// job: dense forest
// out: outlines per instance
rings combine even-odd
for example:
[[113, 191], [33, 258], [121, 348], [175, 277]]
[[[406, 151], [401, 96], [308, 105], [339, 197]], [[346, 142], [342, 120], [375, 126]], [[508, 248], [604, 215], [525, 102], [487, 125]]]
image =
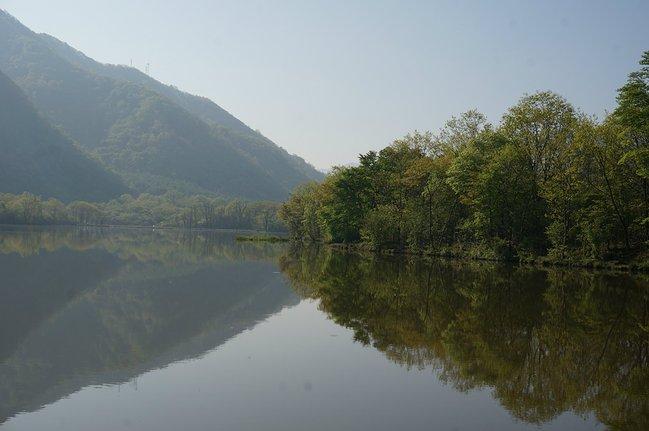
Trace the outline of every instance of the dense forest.
[[76, 201], [66, 204], [54, 198], [45, 199], [29, 193], [23, 193], [19, 195], [0, 193], [0, 224], [105, 226], [110, 225], [197, 228], [247, 229], [271, 232], [284, 231], [284, 224], [277, 218], [279, 204], [271, 201], [259, 201], [227, 200], [204, 196], [186, 196], [170, 193], [160, 196], [142, 194], [135, 198], [127, 194], [107, 202], [99, 202]]
[[414, 132], [382, 150], [361, 155], [357, 166], [336, 168], [321, 184], [313, 183], [297, 188], [279, 212], [294, 238], [337, 243], [361, 243], [371, 248], [504, 259], [544, 256], [555, 260], [622, 259], [644, 253], [649, 234], [649, 51], [642, 56], [639, 70], [630, 74], [628, 81], [618, 92], [617, 107], [601, 121], [580, 112], [561, 96], [551, 92], [540, 92], [523, 97], [507, 111], [498, 125], [490, 125], [478, 111], [470, 111], [450, 120], [438, 134]]

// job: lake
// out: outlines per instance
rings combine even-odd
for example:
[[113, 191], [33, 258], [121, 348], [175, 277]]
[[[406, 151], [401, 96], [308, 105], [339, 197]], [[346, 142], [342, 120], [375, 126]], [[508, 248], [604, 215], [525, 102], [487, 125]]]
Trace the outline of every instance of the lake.
[[430, 261], [399, 257], [363, 257], [321, 248], [297, 248], [287, 244], [235, 242], [236, 233], [66, 228], [29, 230], [5, 227], [0, 230], [0, 430], [153, 430], [548, 430], [649, 429], [649, 289], [647, 277], [451, 261]]

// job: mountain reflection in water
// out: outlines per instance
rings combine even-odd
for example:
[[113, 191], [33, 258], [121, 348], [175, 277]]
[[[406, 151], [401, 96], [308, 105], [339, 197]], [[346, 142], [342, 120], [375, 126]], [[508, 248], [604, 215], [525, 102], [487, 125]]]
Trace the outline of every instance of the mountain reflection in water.
[[285, 306], [297, 304], [298, 298], [285, 284], [276, 267], [276, 259], [281, 248], [267, 244], [240, 244], [235, 242], [233, 234], [208, 232], [198, 234], [179, 231], [156, 232], [132, 230], [98, 230], [56, 229], [48, 230], [0, 232], [0, 271], [2, 275], [0, 311], [0, 423], [18, 412], [35, 410], [86, 386], [124, 382], [149, 370], [162, 367], [173, 362], [201, 355]]
[[[382, 394], [395, 410], [390, 414], [407, 428], [421, 428], [428, 418], [412, 416], [413, 400], [422, 389], [393, 371], [422, 372], [417, 381], [429, 393], [441, 394], [436, 388], [444, 386], [456, 393], [487, 393], [510, 416], [507, 430], [531, 426], [548, 427], [564, 416], [583, 416], [582, 427], [604, 426], [616, 430], [649, 430], [648, 352], [649, 332], [649, 289], [647, 277], [448, 261], [426, 261], [414, 258], [360, 256], [318, 247], [302, 248], [259, 242], [235, 242], [235, 233], [107, 229], [2, 229], [0, 238], [0, 429], [34, 429], [29, 414], [47, 413], [47, 407], [91, 387], [109, 387], [190, 359], [199, 362], [237, 335], [302, 300], [315, 301], [320, 311], [299, 307], [300, 334], [286, 335], [288, 326], [275, 326], [236, 354], [273, 357], [272, 348], [285, 357], [280, 361], [235, 363], [231, 381], [216, 380], [220, 388], [202, 387], [205, 403], [216, 396], [245, 402], [203, 412], [186, 421], [189, 430], [214, 421], [213, 416], [230, 421], [228, 429], [254, 429], [232, 413], [237, 408], [262, 411], [272, 404], [277, 417], [259, 416], [269, 429], [303, 429], [304, 423], [278, 409], [298, 412], [322, 426], [311, 429], [346, 428], [352, 422], [359, 430], [372, 416], [383, 417], [375, 393], [346, 406], [344, 394], [360, 390], [351, 378], [334, 383], [331, 377], [366, 371], [369, 382], [393, 381], [395, 392]], [[309, 400], [302, 394], [291, 395], [281, 383], [279, 392], [269, 401], [263, 381], [256, 380], [258, 400], [236, 383], [245, 376], [290, 373], [294, 366], [313, 373], [302, 389], [320, 393], [319, 410], [293, 407]], [[323, 313], [346, 330], [333, 342], [320, 319]], [[378, 367], [372, 358], [353, 356], [361, 344], [390, 368]], [[446, 420], [461, 429], [473, 429], [469, 421], [454, 417]], [[196, 374], [209, 370], [214, 376], [222, 362], [207, 362]], [[374, 429], [389, 429], [393, 424], [376, 420]], [[134, 399], [146, 405], [152, 401], [139, 393]], [[423, 405], [443, 402], [438, 397], [421, 401]], [[97, 429], [112, 429], [112, 423], [97, 424]], [[354, 413], [335, 415], [343, 407]], [[404, 401], [398, 407], [390, 397]]]

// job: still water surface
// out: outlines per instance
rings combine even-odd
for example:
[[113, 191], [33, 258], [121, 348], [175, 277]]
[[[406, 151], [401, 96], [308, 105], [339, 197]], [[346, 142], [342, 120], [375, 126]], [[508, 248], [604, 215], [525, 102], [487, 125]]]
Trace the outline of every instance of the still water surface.
[[395, 258], [369, 259], [322, 249], [295, 249], [283, 244], [237, 243], [233, 233], [186, 233], [175, 231], [54, 229], [29, 231], [3, 228], [0, 239], [0, 430], [367, 430], [546, 430], [649, 429], [649, 288], [642, 278], [578, 272], [535, 270], [475, 263], [437, 262]]

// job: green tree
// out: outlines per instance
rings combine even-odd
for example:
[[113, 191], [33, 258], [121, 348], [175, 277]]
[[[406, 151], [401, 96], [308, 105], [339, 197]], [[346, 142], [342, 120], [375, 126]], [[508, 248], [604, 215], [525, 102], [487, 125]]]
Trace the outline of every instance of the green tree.
[[562, 154], [569, 149], [573, 139], [576, 116], [574, 108], [562, 97], [554, 93], [545, 91], [525, 96], [504, 115], [501, 128], [503, 133], [526, 154], [538, 179], [541, 184], [550, 178], [560, 167], [560, 162]]
[[470, 110], [463, 113], [458, 117], [453, 117], [447, 121], [438, 134], [432, 137], [431, 142], [428, 146], [429, 154], [436, 156], [447, 154], [456, 154], [470, 142], [475, 139], [482, 133], [492, 128], [484, 115], [476, 110]]
[[315, 241], [319, 241], [323, 239], [323, 235], [319, 219], [320, 204], [317, 194], [320, 192], [319, 187], [316, 183], [307, 183], [296, 188], [287, 201], [282, 204], [278, 213], [279, 217], [286, 225], [292, 237], [297, 240], [308, 239]]
[[498, 254], [512, 258], [517, 250], [524, 249], [540, 250], [543, 242], [543, 207], [540, 201], [534, 198], [539, 193], [533, 172], [524, 153], [516, 146], [509, 144], [497, 149], [478, 176], [476, 186], [477, 197], [474, 204], [474, 211], [470, 226], [478, 232], [480, 237], [489, 241], [497, 241], [496, 244], [506, 244], [506, 250], [501, 250]]
[[637, 174], [645, 178], [649, 178], [649, 51], [645, 51], [640, 61], [641, 69], [631, 73], [626, 84], [618, 90], [618, 106], [614, 112], [614, 120], [623, 127], [622, 133], [626, 139], [626, 147], [625, 158], [634, 160]]

